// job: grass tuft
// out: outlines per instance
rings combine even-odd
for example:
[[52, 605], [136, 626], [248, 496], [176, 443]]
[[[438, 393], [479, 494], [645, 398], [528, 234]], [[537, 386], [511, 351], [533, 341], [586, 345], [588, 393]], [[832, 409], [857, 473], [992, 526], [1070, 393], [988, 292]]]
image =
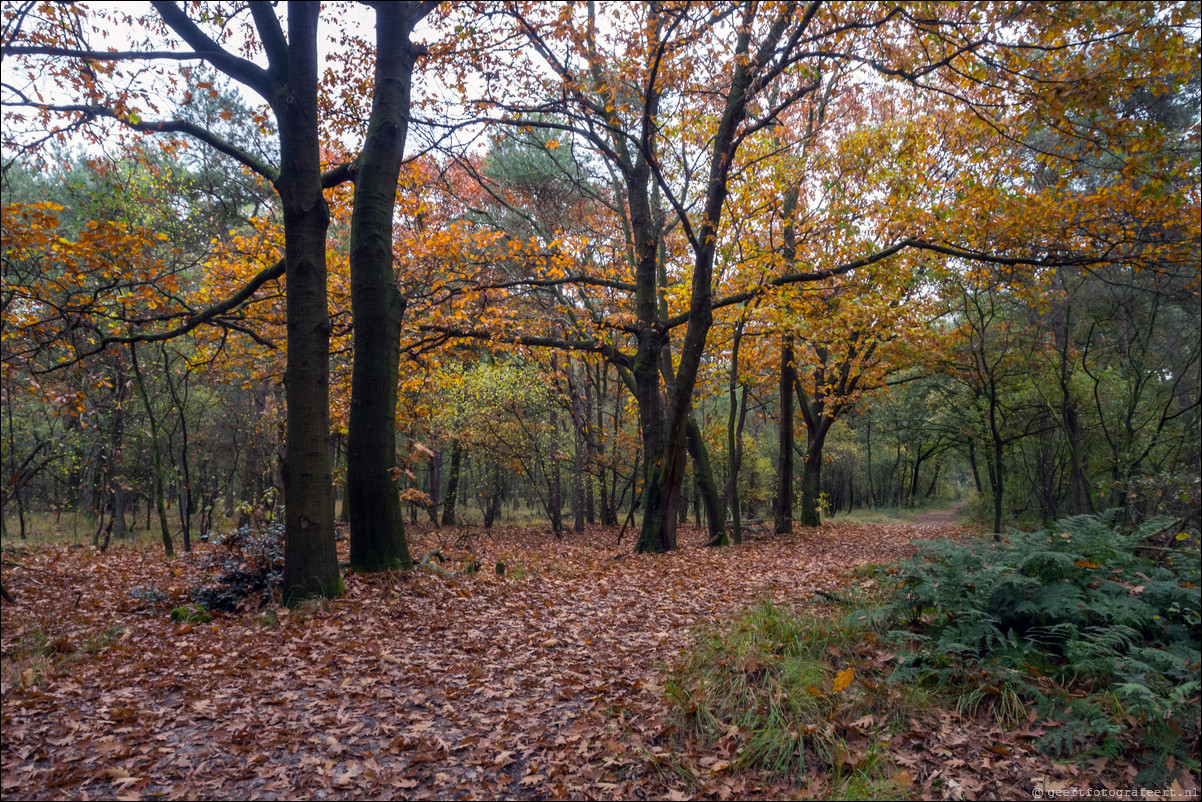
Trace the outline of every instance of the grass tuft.
[[702, 635], [696, 650], [671, 672], [665, 691], [675, 705], [680, 731], [718, 742], [718, 751], [731, 755], [730, 765], [757, 769], [775, 778], [793, 778], [800, 788], [808, 772], [829, 773], [839, 786], [870, 786], [887, 776], [887, 754], [875, 742], [875, 729], [870, 733], [855, 724], [881, 709], [879, 671], [874, 662], [876, 645], [860, 619], [851, 615], [827, 618], [795, 613], [765, 601], [720, 629]]

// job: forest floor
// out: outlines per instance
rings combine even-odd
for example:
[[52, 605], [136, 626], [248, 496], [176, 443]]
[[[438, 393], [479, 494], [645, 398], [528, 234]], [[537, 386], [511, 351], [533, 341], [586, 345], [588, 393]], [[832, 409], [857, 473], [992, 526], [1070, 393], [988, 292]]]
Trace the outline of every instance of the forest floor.
[[[145, 550], [51, 546], [5, 551], [3, 581], [18, 603], [3, 605], [2, 789], [5, 798], [51, 799], [648, 798], [827, 798], [832, 789], [818, 773], [783, 784], [746, 771], [731, 773], [719, 744], [700, 743], [679, 733], [663, 689], [667, 670], [703, 628], [768, 598], [778, 605], [816, 610], [816, 590], [836, 592], [857, 580], [848, 573], [860, 564], [893, 561], [911, 553], [911, 540], [960, 536], [954, 515], [928, 516], [911, 523], [886, 525], [825, 524], [821, 529], [782, 537], [754, 528], [743, 546], [703, 549], [704, 532], [684, 526], [680, 551], [660, 556], [631, 555], [632, 533], [619, 546], [615, 529], [592, 527], [558, 542], [538, 528], [412, 532], [415, 558], [439, 548], [451, 574], [478, 559], [481, 571], [457, 576], [424, 570], [405, 575], [348, 576], [344, 598], [288, 611], [275, 608], [216, 616], [211, 623], [172, 623], [168, 613], [202, 583], [217, 548], [208, 544], [174, 561]], [[1036, 731], [1004, 732], [991, 722], [937, 711], [887, 740], [900, 798], [1030, 798], [1032, 789], [1088, 787], [1088, 766], [1054, 764], [1028, 747]]]

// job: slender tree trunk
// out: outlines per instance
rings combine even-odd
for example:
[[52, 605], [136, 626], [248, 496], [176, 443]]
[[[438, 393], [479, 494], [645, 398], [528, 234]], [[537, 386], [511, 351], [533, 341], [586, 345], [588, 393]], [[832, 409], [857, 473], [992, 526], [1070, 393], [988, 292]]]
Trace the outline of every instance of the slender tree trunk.
[[127, 525], [125, 520], [126, 504], [125, 491], [120, 483], [121, 479], [117, 478], [112, 490], [112, 517], [110, 521], [111, 530], [118, 540], [124, 539], [128, 535]]
[[[547, 509], [554, 534], [557, 540], [562, 539], [563, 533], [562, 509], [563, 503], [562, 482], [560, 464], [560, 436], [559, 413], [556, 405], [553, 401], [550, 411], [550, 426], [552, 437], [548, 468], [546, 472], [547, 496]], [[552, 369], [556, 370], [556, 359], [552, 357]]]
[[941, 471], [942, 463], [937, 462], [929, 485], [924, 498], [932, 498], [935, 494], [937, 485], [937, 481]]
[[456, 439], [452, 448], [451, 462], [448, 475], [448, 484], [443, 503], [441, 526], [455, 526], [457, 495], [464, 451], [460, 441]]
[[[777, 478], [777, 492], [775, 508], [775, 533], [791, 533], [793, 528], [793, 499], [794, 403], [793, 390], [796, 379], [796, 371], [792, 334], [782, 334], [779, 373], [780, 417], [779, 426]], [[780, 214], [784, 221], [784, 229], [782, 233], [782, 259], [787, 270], [794, 270], [796, 261], [796, 240], [795, 225], [799, 188], [796, 183], [791, 183], [785, 193]], [[812, 128], [807, 133], [807, 145], [813, 135]]]
[[130, 343], [131, 362], [135, 378], [150, 426], [154, 477], [155, 505], [157, 509], [163, 545], [167, 557], [174, 557], [172, 538], [170, 533], [165, 502], [164, 476], [158, 430], [158, 422], [151, 405], [149, 396], [137, 357], [135, 343]]
[[912, 507], [916, 504], [920, 475], [920, 466], [925, 460], [925, 456], [922, 451], [922, 445], [920, 441], [915, 457], [913, 470], [907, 500], [907, 507]]
[[106, 478], [111, 506], [111, 517], [106, 536], [115, 535], [120, 540], [126, 536], [125, 508], [125, 497], [122, 481], [125, 417], [124, 400], [127, 387], [126, 379], [118, 364], [114, 378], [114, 416], [110, 447], [110, 457], [106, 472]]
[[775, 508], [775, 533], [791, 533], [793, 529], [793, 462], [794, 440], [793, 387], [795, 379], [794, 354], [791, 335], [784, 335], [782, 339], [779, 377], [780, 411], [778, 450], [777, 493]]
[[590, 372], [586, 361], [581, 367], [581, 375], [584, 394], [583, 421], [586, 472], [585, 479], [585, 512], [586, 522], [591, 525], [597, 522], [596, 508], [597, 456], [595, 446], [598, 433], [592, 429], [594, 398]]
[[695, 416], [690, 415], [688, 429], [689, 451], [693, 464], [696, 491], [705, 510], [708, 529], [707, 545], [714, 546], [728, 545], [730, 541], [726, 530], [722, 496], [717, 486], [710, 457]]
[[875, 509], [876, 503], [876, 494], [874, 488], [873, 474], [872, 443], [871, 433], [872, 427], [872, 422], [870, 418], [866, 424], [866, 467], [868, 491], [868, 506]]
[[984, 487], [980, 475], [975, 447], [975, 442], [971, 437], [968, 441], [968, 448], [970, 464], [976, 490], [980, 495], [984, 496]]
[[442, 487], [443, 451], [441, 447], [436, 447], [433, 455], [430, 460], [430, 468], [428, 476], [428, 493], [430, 500], [427, 510], [432, 525], [436, 526], [439, 524], [438, 515], [442, 498]]
[[727, 505], [731, 518], [730, 538], [734, 544], [742, 544], [742, 503], [740, 498], [738, 482], [743, 453], [742, 436], [747, 414], [746, 385], [742, 386], [741, 400], [736, 398], [736, 388], [733, 384], [730, 388], [730, 414], [728, 420], [728, 441], [727, 445], [729, 464], [726, 493]]
[[178, 414], [181, 434], [180, 463], [182, 474], [182, 483], [179, 495], [181, 532], [185, 554], [191, 552], [191, 529], [192, 519], [197, 510], [195, 496], [193, 492], [189, 454], [189, 438], [186, 409], [189, 392], [187, 374], [185, 374], [183, 393], [179, 391], [171, 374], [166, 346], [162, 348], [165, 371], [165, 376], [173, 404]]
[[[1058, 379], [1061, 399], [1060, 415], [1068, 446], [1070, 461], [1070, 509], [1073, 514], [1096, 513], [1096, 507], [1084, 463], [1081, 431], [1078, 414], [1071, 386], [1071, 364], [1069, 344], [1070, 327], [1072, 308], [1066, 303], [1058, 299], [1053, 306], [1051, 316], [1053, 333], [1060, 360]], [[1061, 289], [1063, 280], [1058, 274], [1054, 280], [1054, 288]]]
[[1004, 446], [997, 417], [999, 402], [997, 386], [991, 379], [986, 388], [987, 396], [991, 451], [987, 466], [989, 475], [994, 507], [993, 530], [996, 539], [1000, 539], [1003, 514], [1004, 482]]
[[582, 401], [576, 392], [572, 397], [573, 449], [572, 499], [574, 518], [573, 528], [576, 533], [584, 532], [585, 514], [584, 491], [585, 445], [585, 427], [587, 423], [586, 413], [582, 410]]
[[741, 316], [734, 329], [728, 380], [727, 452], [728, 462], [726, 497], [731, 519], [730, 538], [737, 544], [742, 544], [741, 507], [738, 486], [738, 480], [742, 457], [742, 432], [746, 416], [746, 387], [743, 388], [742, 405], [737, 394], [740, 385], [738, 373], [738, 357], [745, 324], [745, 317]]
[[803, 471], [801, 525], [808, 527], [820, 526], [821, 468], [825, 438], [834, 422], [833, 413], [827, 406], [827, 400], [822, 390], [824, 383], [824, 374], [819, 368], [813, 375], [815, 392], [812, 398], [798, 380], [794, 385], [806, 428], [807, 442]]

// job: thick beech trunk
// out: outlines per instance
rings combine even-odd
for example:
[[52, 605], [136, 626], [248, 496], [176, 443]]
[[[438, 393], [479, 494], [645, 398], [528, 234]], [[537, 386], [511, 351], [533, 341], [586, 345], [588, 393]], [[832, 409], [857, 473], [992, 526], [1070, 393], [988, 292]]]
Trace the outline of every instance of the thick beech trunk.
[[398, 181], [406, 138], [413, 64], [421, 51], [408, 40], [419, 6], [386, 3], [376, 6], [377, 54], [373, 102], [367, 137], [358, 162], [350, 240], [351, 297], [354, 322], [354, 356], [348, 433], [347, 494], [350, 528], [350, 562], [358, 572], [412, 568], [394, 471], [397, 466], [395, 429], [399, 359], [399, 340], [405, 304], [396, 283], [393, 262], [393, 215]]
[[317, 5], [295, 2], [289, 4], [287, 74], [274, 64], [272, 106], [279, 123], [281, 167], [276, 186], [283, 209], [286, 259], [287, 359], [286, 365], [287, 413], [284, 468], [285, 522], [285, 559], [283, 591], [284, 603], [293, 604], [313, 596], [337, 597], [344, 588], [339, 574], [333, 527], [333, 497], [329, 437], [329, 376], [328, 361], [330, 326], [327, 304], [326, 235], [329, 223], [328, 207], [323, 195], [318, 145], [317, 72]]

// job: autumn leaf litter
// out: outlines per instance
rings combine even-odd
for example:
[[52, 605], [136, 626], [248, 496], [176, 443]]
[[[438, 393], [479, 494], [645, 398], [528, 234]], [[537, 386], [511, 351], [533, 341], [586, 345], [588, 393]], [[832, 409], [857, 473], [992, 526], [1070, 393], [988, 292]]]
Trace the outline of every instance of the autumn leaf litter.
[[[667, 668], [703, 627], [769, 598], [777, 604], [812, 608], [815, 590], [837, 591], [857, 564], [893, 561], [910, 553], [912, 540], [960, 533], [951, 525], [826, 525], [817, 531], [780, 537], [756, 528], [742, 547], [703, 549], [704, 531], [682, 526], [682, 550], [666, 555], [632, 555], [611, 528], [591, 527], [560, 542], [533, 527], [412, 533], [415, 557], [439, 549], [442, 571], [347, 577], [347, 594], [338, 602], [217, 616], [211, 624], [171, 623], [167, 613], [202, 582], [203, 555], [171, 561], [132, 548], [98, 555], [90, 549], [58, 547], [27, 551], [3, 576], [19, 605], [4, 604], [2, 646], [6, 659], [22, 653], [33, 640], [54, 646], [40, 675], [3, 675], [3, 795], [36, 798], [689, 798], [785, 797], [798, 793], [748, 773], [717, 772], [707, 746], [678, 736], [669, 723], [661, 685]], [[930, 796], [934, 775], [949, 772], [937, 787], [1003, 793], [980, 776], [931, 763], [951, 759], [900, 738], [896, 755], [916, 795]], [[945, 726], [943, 735], [989, 746], [999, 738]], [[682, 777], [704, 777], [690, 787]], [[460, 573], [475, 561], [480, 571]]]

